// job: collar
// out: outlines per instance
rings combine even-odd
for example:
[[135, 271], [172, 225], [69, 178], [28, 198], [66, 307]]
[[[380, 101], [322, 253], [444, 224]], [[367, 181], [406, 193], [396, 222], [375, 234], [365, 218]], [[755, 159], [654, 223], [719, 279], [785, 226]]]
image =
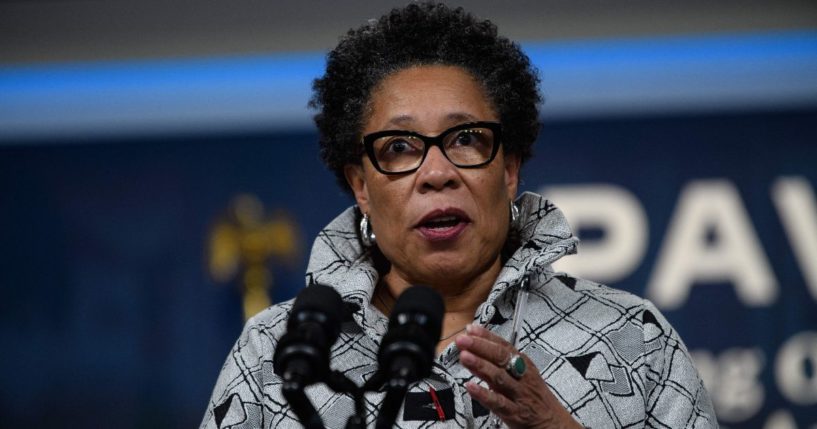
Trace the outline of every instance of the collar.
[[[388, 321], [369, 304], [379, 275], [373, 264], [370, 251], [360, 243], [358, 228], [361, 213], [354, 205], [344, 211], [320, 232], [313, 245], [306, 275], [307, 284], [319, 283], [335, 288], [353, 311], [353, 319], [370, 334], [375, 334], [378, 338], [385, 333]], [[506, 293], [526, 275], [532, 276], [530, 286], [532, 291], [544, 285], [553, 274], [552, 263], [563, 256], [576, 253], [578, 239], [574, 237], [562, 212], [549, 201], [537, 194], [525, 192], [516, 201], [519, 211], [519, 219], [512, 233], [519, 246], [505, 262], [485, 303], [478, 310], [477, 317], [481, 323], [490, 319], [495, 308], [492, 304], [507, 300]]]

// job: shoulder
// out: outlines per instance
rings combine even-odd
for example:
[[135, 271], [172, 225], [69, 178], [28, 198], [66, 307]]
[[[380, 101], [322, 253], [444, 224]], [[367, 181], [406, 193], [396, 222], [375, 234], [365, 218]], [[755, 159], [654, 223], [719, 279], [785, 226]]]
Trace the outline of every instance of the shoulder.
[[247, 357], [252, 357], [259, 360], [271, 359], [276, 345], [281, 336], [286, 332], [286, 326], [292, 306], [292, 299], [269, 307], [252, 317], [245, 323], [244, 327], [235, 347], [235, 351], [239, 352]]
[[[599, 392], [598, 400], [608, 409], [619, 409], [616, 419], [654, 427], [712, 427], [717, 425], [710, 399], [678, 334], [655, 306], [649, 301], [634, 294], [566, 274], [552, 272], [539, 278], [543, 281], [533, 289], [530, 299], [532, 304], [527, 314], [531, 321], [526, 337], [530, 342], [524, 352], [536, 357], [535, 362], [548, 373], [549, 384], [564, 397], [582, 398], [589, 392]], [[602, 414], [577, 412], [578, 416], [588, 425], [606, 427], [610, 422], [603, 421]]]
[[606, 285], [582, 278], [572, 276], [562, 272], [558, 272], [553, 275], [551, 280], [559, 283], [566, 288], [575, 293], [598, 299], [609, 300], [616, 303], [629, 306], [634, 305], [641, 305], [644, 300], [636, 295], [629, 292], [611, 287]]
[[692, 365], [687, 348], [677, 332], [657, 307], [648, 300], [632, 293], [587, 280], [574, 277], [558, 272], [553, 279], [567, 287], [551, 287], [550, 291], [557, 291], [556, 295], [560, 294], [572, 297], [577, 303], [571, 316], [599, 336], [605, 338], [622, 356], [635, 355], [635, 351], [645, 359], [642, 370], [652, 368], [660, 372], [666, 371], [668, 366]]
[[[602, 329], [618, 324], [630, 322], [641, 326], [645, 318], [651, 321], [659, 319], [654, 315], [658, 311], [651, 302], [632, 293], [588, 280], [576, 277], [563, 273], [554, 273], [538, 291], [544, 299], [554, 304], [556, 308], [569, 312], [569, 316], [579, 319], [590, 327]], [[662, 322], [667, 323], [661, 316]]]
[[686, 353], [685, 347], [672, 326], [661, 313], [650, 301], [629, 292], [563, 273], [555, 273], [547, 279], [544, 285], [533, 290], [532, 299], [544, 308], [534, 309], [534, 318], [541, 318], [540, 322], [543, 326], [562, 327], [562, 334], [575, 338], [586, 338], [586, 344], [601, 342], [615, 349], [629, 360], [649, 354], [655, 350], [669, 347], [682, 349]]
[[294, 300], [290, 300], [275, 304], [263, 310], [250, 318], [246, 323], [245, 329], [249, 327], [256, 329], [271, 329], [275, 330], [279, 327], [284, 327], [291, 311]]
[[[644, 342], [651, 342], [661, 337], [669, 338], [676, 342], [680, 343], [680, 338], [669, 322], [655, 305], [650, 301], [629, 292], [587, 280], [573, 277], [559, 273], [555, 278], [560, 281], [565, 282], [576, 281], [573, 291], [587, 298], [585, 305], [595, 312], [603, 313], [619, 314], [619, 319], [635, 326], [641, 329]], [[602, 320], [607, 325], [615, 325], [608, 320]]]

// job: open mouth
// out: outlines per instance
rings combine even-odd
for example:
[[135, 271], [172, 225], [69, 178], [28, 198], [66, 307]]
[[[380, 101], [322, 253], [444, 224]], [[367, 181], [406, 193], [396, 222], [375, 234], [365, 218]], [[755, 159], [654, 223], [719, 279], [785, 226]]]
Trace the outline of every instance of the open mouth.
[[471, 221], [465, 213], [458, 209], [451, 208], [444, 210], [436, 210], [426, 215], [417, 225], [418, 231], [428, 240], [435, 242], [454, 240], [461, 235]]
[[436, 229], [442, 229], [454, 227], [463, 222], [464, 222], [464, 219], [458, 216], [453, 215], [449, 215], [431, 219], [422, 223], [421, 226], [425, 228]]

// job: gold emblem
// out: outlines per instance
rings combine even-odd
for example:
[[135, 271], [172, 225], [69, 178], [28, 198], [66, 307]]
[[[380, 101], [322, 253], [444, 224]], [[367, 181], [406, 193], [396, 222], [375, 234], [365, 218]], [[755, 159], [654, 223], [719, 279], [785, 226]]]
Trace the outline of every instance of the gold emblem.
[[239, 194], [232, 200], [226, 215], [216, 222], [209, 234], [208, 268], [210, 276], [218, 283], [228, 283], [240, 276], [243, 300], [244, 321], [272, 304], [269, 295], [274, 283], [273, 277], [270, 267], [273, 261], [291, 266], [295, 264], [300, 253], [300, 238], [297, 232], [297, 225], [282, 211], [278, 211], [268, 216], [262, 203], [256, 196], [249, 194]]

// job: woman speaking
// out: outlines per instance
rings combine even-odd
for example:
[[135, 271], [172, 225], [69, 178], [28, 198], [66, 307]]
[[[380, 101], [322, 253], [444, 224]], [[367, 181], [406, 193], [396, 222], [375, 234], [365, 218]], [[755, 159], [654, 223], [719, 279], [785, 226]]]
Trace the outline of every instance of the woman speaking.
[[[413, 284], [428, 285], [441, 295], [446, 307], [431, 376], [411, 385], [395, 424], [399, 427], [491, 427], [499, 423], [514, 428], [717, 427], [711, 403], [681, 339], [651, 303], [630, 294], [553, 271], [551, 263], [576, 249], [577, 242], [559, 210], [540, 196], [527, 192], [516, 199], [520, 166], [528, 159], [539, 129], [537, 74], [517, 44], [497, 35], [496, 27], [459, 9], [429, 3], [413, 3], [349, 32], [328, 56], [325, 75], [315, 81], [312, 106], [316, 108], [322, 159], [357, 203], [339, 215], [316, 237], [308, 267], [307, 284], [329, 285], [339, 292], [350, 313], [331, 352], [331, 367], [361, 386], [377, 369], [377, 352], [397, 297]], [[281, 394], [281, 380], [273, 371], [273, 353], [284, 331], [293, 303], [285, 302], [268, 308], [249, 321], [223, 366], [201, 428], [299, 427], [298, 421]], [[306, 391], [326, 427], [342, 427], [356, 408], [351, 398], [317, 384]], [[367, 393], [365, 420], [373, 424], [383, 394]]]

